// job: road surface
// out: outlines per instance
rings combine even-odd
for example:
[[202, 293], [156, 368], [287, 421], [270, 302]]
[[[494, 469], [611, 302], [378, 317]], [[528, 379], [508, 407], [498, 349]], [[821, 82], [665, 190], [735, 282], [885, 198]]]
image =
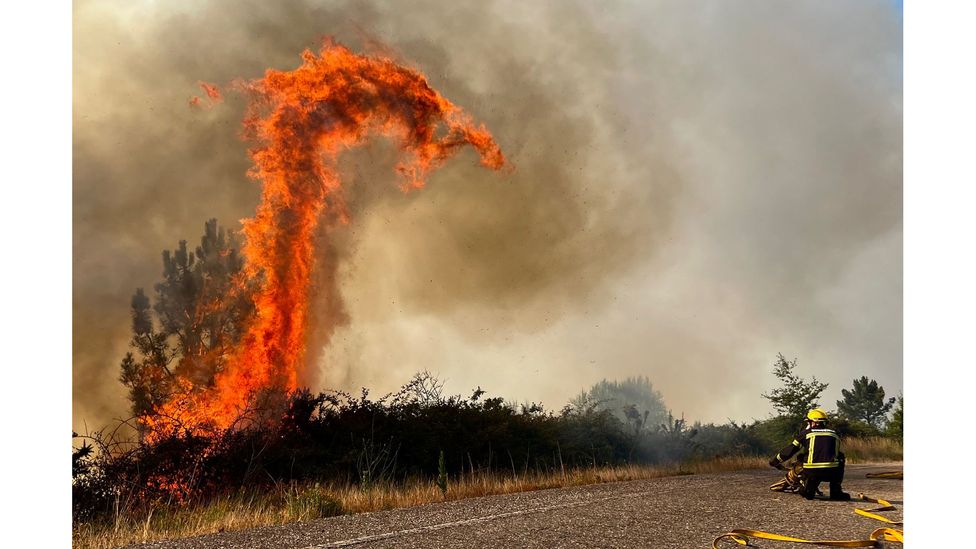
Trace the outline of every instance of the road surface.
[[[138, 547], [177, 549], [223, 548], [288, 548], [321, 549], [336, 547], [375, 548], [550, 547], [580, 548], [598, 547], [709, 548], [715, 537], [734, 528], [762, 530], [808, 539], [864, 539], [883, 523], [854, 514], [853, 507], [871, 508], [877, 505], [856, 502], [808, 501], [797, 495], [770, 492], [767, 487], [782, 475], [773, 469], [683, 476], [502, 495], [425, 505], [412, 508], [360, 514], [143, 545]], [[899, 470], [902, 464], [848, 465], [844, 488], [853, 495], [859, 492], [890, 501], [898, 510], [880, 513], [900, 521], [903, 509], [901, 480], [867, 479], [864, 473]], [[783, 542], [757, 540], [755, 546], [773, 548], [810, 547]]]

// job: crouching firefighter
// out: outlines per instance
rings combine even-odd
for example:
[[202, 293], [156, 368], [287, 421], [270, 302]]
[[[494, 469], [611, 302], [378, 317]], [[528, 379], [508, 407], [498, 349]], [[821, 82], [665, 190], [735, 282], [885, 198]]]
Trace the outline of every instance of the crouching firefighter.
[[770, 460], [770, 465], [781, 470], [785, 461], [797, 454], [796, 463], [787, 476], [787, 483], [795, 485], [798, 492], [807, 499], [813, 499], [818, 492], [819, 485], [823, 482], [829, 482], [830, 493], [829, 500], [850, 500], [850, 495], [842, 491], [842, 485], [844, 473], [845, 457], [841, 451], [839, 437], [834, 430], [827, 428], [827, 415], [822, 409], [813, 409], [808, 412], [802, 429], [794, 438], [791, 443]]

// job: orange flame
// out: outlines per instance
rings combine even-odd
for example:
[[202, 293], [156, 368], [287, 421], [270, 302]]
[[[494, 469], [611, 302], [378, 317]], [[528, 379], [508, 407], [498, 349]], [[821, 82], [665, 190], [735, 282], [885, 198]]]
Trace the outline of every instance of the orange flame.
[[205, 93], [210, 100], [214, 102], [219, 102], [222, 98], [218, 88], [216, 85], [204, 82], [198, 82], [198, 84]]
[[[209, 100], [208, 108], [211, 107], [222, 100], [222, 96], [219, 89], [216, 85], [204, 82], [198, 82], [198, 84], [207, 96]], [[190, 107], [203, 108], [203, 104], [201, 98], [198, 96], [193, 96], [189, 101]]]
[[[315, 253], [313, 236], [324, 214], [345, 223], [349, 219], [342, 197], [342, 184], [337, 164], [340, 153], [365, 143], [373, 135], [387, 136], [396, 142], [401, 153], [396, 168], [404, 191], [423, 187], [426, 176], [467, 143], [476, 149], [482, 165], [495, 170], [506, 166], [506, 159], [488, 131], [429, 86], [421, 72], [397, 64], [386, 56], [362, 56], [328, 40], [318, 54], [305, 49], [300, 67], [292, 71], [267, 70], [263, 78], [238, 85], [250, 98], [243, 125], [245, 138], [256, 144], [249, 152], [254, 164], [248, 175], [263, 182], [262, 199], [253, 218], [243, 221], [245, 268], [241, 287], [256, 282], [255, 312], [242, 339], [211, 387], [199, 388], [184, 380], [184, 390], [170, 401], [156, 418], [143, 418], [151, 437], [181, 427], [197, 430], [204, 428], [233, 429], [265, 390], [288, 393], [298, 388], [300, 367], [304, 360], [310, 279]], [[200, 83], [210, 99], [219, 100], [220, 93], [216, 86]]]

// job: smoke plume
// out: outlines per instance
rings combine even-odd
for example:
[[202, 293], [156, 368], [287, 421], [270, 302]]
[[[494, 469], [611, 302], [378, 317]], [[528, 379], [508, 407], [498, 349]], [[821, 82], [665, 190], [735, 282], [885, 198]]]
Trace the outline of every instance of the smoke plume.
[[349, 319], [327, 338], [330, 299], [308, 303], [312, 332], [305, 361], [318, 374], [317, 387], [391, 389], [422, 368], [440, 373], [452, 391], [466, 392], [478, 385], [507, 397], [560, 407], [570, 396], [600, 379], [647, 375], [675, 411], [706, 420], [761, 418], [769, 410], [758, 394], [773, 385], [770, 367], [777, 352], [800, 358], [800, 374], [831, 382], [825, 406], [860, 374], [875, 378], [892, 394], [901, 389], [901, 14], [889, 3], [643, 2], [412, 2], [285, 2], [125, 3], [91, 0], [74, 4], [74, 424], [94, 426], [125, 413], [124, 391], [117, 381], [119, 361], [128, 347], [130, 293], [160, 278], [159, 251], [199, 237], [205, 220], [215, 216], [229, 228], [255, 213], [261, 188], [245, 176], [251, 164], [239, 134], [245, 99], [228, 93], [212, 108], [187, 108], [205, 83], [259, 78], [268, 67], [291, 71], [300, 63], [295, 55], [329, 35], [361, 52], [383, 46], [426, 74], [432, 87], [487, 126], [516, 170], [500, 176], [478, 168], [467, 151], [428, 178], [424, 192], [403, 194], [394, 183], [396, 144], [378, 141], [343, 158], [339, 167], [349, 183], [345, 199], [350, 223], [336, 230], [314, 260], [335, 269], [313, 269], [313, 287], [326, 289], [334, 276]]

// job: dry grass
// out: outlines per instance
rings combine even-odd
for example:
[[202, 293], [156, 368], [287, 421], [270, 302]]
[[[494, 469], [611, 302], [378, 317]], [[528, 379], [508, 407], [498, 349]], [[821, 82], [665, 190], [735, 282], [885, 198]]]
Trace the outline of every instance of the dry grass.
[[[477, 472], [449, 480], [447, 492], [442, 493], [434, 480], [415, 480], [397, 484], [374, 484], [367, 492], [352, 484], [294, 484], [269, 491], [246, 491], [185, 507], [163, 506], [139, 517], [120, 516], [110, 523], [75, 525], [72, 544], [81, 548], [104, 549], [133, 543], [185, 537], [307, 520], [328, 516], [408, 507], [430, 503], [491, 495], [622, 481], [648, 479], [687, 474], [699, 474], [767, 467], [765, 457], [723, 457], [671, 466], [631, 465], [509, 474]], [[845, 439], [844, 449], [851, 463], [898, 461], [902, 459], [902, 445], [887, 438]]]
[[848, 462], [854, 463], [903, 461], [903, 445], [898, 441], [892, 439], [880, 437], [870, 437], [862, 439], [852, 438], [842, 440], [842, 447]]
[[134, 543], [193, 536], [223, 531], [281, 524], [343, 514], [392, 509], [474, 497], [565, 487], [689, 474], [701, 474], [761, 467], [766, 465], [764, 459], [752, 457], [728, 457], [676, 466], [654, 466], [630, 465], [520, 474], [476, 473], [450, 479], [447, 492], [443, 494], [434, 481], [416, 480], [399, 484], [375, 484], [367, 492], [354, 485], [295, 484], [267, 492], [251, 491], [214, 499], [206, 503], [181, 507], [160, 507], [142, 517], [120, 516], [110, 523], [75, 525], [72, 545], [81, 548], [103, 549]]

